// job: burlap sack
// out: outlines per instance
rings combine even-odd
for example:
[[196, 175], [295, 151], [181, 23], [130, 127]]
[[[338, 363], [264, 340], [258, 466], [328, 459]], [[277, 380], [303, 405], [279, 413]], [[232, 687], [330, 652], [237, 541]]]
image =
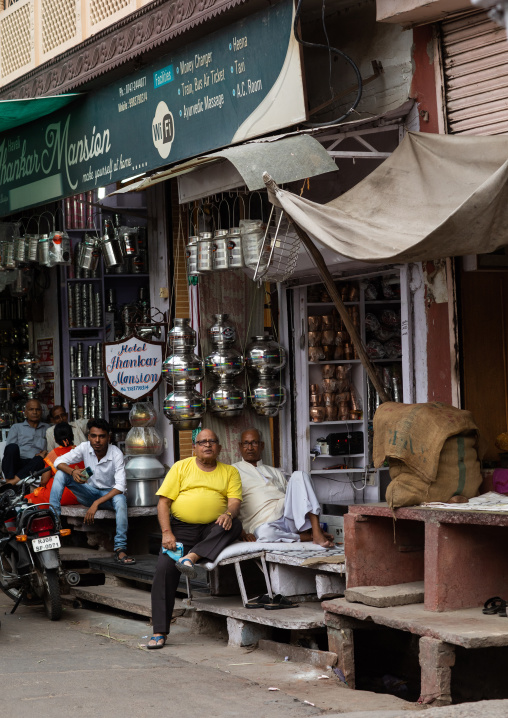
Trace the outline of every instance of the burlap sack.
[[440, 455], [435, 479], [431, 481], [424, 477], [410, 472], [403, 462], [395, 460], [390, 460], [390, 476], [392, 480], [386, 489], [386, 499], [390, 507], [395, 508], [406, 506], [413, 506], [432, 501], [447, 502], [454, 496], [462, 495], [471, 498], [477, 495], [482, 480], [477, 452], [477, 432], [450, 437], [445, 442]]
[[470, 412], [437, 402], [424, 404], [405, 404], [388, 402], [381, 405], [375, 413], [373, 426], [374, 430], [373, 453], [374, 467], [379, 468], [388, 459], [400, 461], [404, 463], [408, 471], [425, 479], [430, 483], [435, 479], [442, 449], [446, 440], [452, 436], [478, 431]]

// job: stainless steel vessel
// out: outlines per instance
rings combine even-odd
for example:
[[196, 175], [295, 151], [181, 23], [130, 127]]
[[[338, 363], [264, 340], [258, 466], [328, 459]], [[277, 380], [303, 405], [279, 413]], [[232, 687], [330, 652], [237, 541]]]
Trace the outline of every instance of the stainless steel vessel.
[[233, 227], [229, 229], [227, 248], [228, 254], [228, 263], [229, 269], [236, 269], [244, 267], [245, 265], [243, 254], [241, 231], [239, 227]]
[[175, 353], [166, 358], [162, 366], [162, 373], [164, 380], [173, 386], [175, 382], [184, 381], [189, 381], [195, 383], [201, 381], [204, 376], [204, 363], [202, 359], [194, 353], [185, 349], [176, 349]]
[[216, 414], [225, 419], [229, 418], [233, 418], [241, 415], [245, 406], [245, 392], [230, 381], [220, 382], [220, 383], [208, 392], [206, 398], [207, 408], [212, 414]]
[[195, 330], [190, 325], [190, 318], [175, 318], [173, 328], [168, 333], [168, 341], [173, 350], [183, 348], [192, 349], [196, 344], [197, 336]]
[[147, 479], [139, 479], [131, 477], [127, 477], [127, 505], [131, 507], [146, 507], [158, 505], [158, 497], [156, 493], [162, 483], [163, 479], [159, 478]]
[[207, 374], [215, 377], [220, 380], [226, 379], [230, 379], [241, 373], [245, 365], [243, 356], [238, 350], [231, 346], [217, 345], [211, 353], [205, 358], [205, 365]]
[[273, 337], [269, 335], [252, 337], [251, 343], [247, 346], [246, 353], [246, 362], [247, 368], [255, 371], [263, 375], [271, 375], [283, 369], [286, 363], [286, 353], [284, 347], [275, 341]]
[[177, 430], [191, 430], [199, 427], [202, 418], [205, 412], [205, 401], [202, 395], [194, 389], [193, 385], [189, 382], [178, 382], [171, 393], [167, 395], [164, 401], [164, 414], [171, 422]]
[[281, 383], [280, 378], [272, 377], [265, 375], [260, 375], [258, 380], [250, 389], [249, 400], [257, 414], [269, 417], [274, 417], [285, 404], [287, 399], [286, 389]]
[[236, 339], [236, 331], [235, 326], [228, 320], [229, 314], [212, 314], [214, 321], [208, 331], [211, 342], [215, 344], [222, 344], [224, 345], [233, 344]]
[[213, 270], [213, 234], [210, 232], [202, 232], [199, 234], [198, 245], [197, 268], [199, 273], [209, 272]]
[[165, 468], [155, 456], [151, 455], [144, 455], [140, 456], [134, 456], [128, 459], [125, 466], [126, 475], [127, 479], [147, 480], [164, 478], [165, 472]]
[[213, 269], [216, 271], [223, 271], [229, 269], [229, 256], [227, 247], [228, 243], [228, 230], [222, 229], [214, 231], [213, 254]]
[[197, 267], [198, 249], [198, 236], [190, 236], [189, 239], [186, 251], [187, 267], [187, 274], [190, 276], [198, 276], [199, 274]]

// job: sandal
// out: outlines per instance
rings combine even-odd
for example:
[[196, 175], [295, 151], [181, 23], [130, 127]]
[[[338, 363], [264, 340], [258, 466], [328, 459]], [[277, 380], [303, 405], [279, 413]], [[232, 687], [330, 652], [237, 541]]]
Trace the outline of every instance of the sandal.
[[189, 578], [194, 578], [197, 576], [197, 572], [195, 569], [194, 564], [190, 558], [183, 558], [175, 563], [177, 570], [181, 572], [185, 576]]
[[[155, 645], [146, 645], [146, 648], [151, 650], [156, 649], [160, 649], [164, 647], [166, 643], [167, 637], [168, 636], [160, 635], [154, 635], [148, 640], [153, 641], [155, 641]], [[159, 642], [162, 641], [162, 643]]]
[[259, 596], [255, 598], [250, 599], [244, 606], [246, 608], [262, 608], [268, 603], [272, 602], [273, 599], [267, 594]]
[[503, 599], [498, 596], [491, 598], [486, 601], [482, 610], [482, 613], [486, 615], [493, 615], [498, 614], [502, 617], [507, 617], [506, 608], [508, 603]]
[[[115, 561], [123, 565], [133, 565], [137, 562], [135, 558], [128, 555], [126, 549], [122, 548], [114, 550], [115, 556]], [[126, 554], [120, 558], [120, 553]]]
[[282, 609], [298, 607], [298, 604], [293, 603], [287, 598], [280, 594], [276, 594], [270, 602], [264, 604], [264, 608], [267, 610], [278, 610]]

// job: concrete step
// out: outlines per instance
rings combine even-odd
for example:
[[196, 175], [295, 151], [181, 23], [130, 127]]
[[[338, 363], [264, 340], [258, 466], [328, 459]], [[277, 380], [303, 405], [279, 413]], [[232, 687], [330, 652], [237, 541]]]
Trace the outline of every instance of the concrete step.
[[[70, 595], [73, 599], [77, 599], [111, 607], [123, 611], [146, 617], [151, 618], [151, 592], [140, 589], [122, 586], [104, 585], [105, 586], [75, 587], [70, 588]], [[183, 615], [188, 608], [182, 601], [177, 599], [175, 603], [174, 617]]]
[[361, 603], [370, 606], [382, 608], [387, 607], [424, 603], [424, 581], [413, 582], [386, 586], [362, 586], [345, 589], [344, 596], [348, 602]]
[[240, 597], [208, 597], [206, 598], [193, 598], [192, 604], [198, 612], [203, 612], [216, 614], [237, 619], [244, 622], [255, 623], [271, 627], [295, 630], [306, 630], [324, 627], [324, 612], [320, 603], [302, 603], [298, 607], [279, 610], [267, 610], [262, 608], [252, 609], [244, 608]]

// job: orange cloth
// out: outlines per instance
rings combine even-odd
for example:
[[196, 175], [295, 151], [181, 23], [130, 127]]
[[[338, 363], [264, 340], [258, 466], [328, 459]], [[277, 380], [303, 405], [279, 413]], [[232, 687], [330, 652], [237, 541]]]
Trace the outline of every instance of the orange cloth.
[[[53, 476], [44, 487], [39, 487], [26, 497], [29, 502], [34, 504], [45, 503], [49, 503], [51, 489], [53, 482], [53, 478], [56, 472], [56, 468], [54, 466], [54, 462], [57, 457], [65, 454], [71, 450], [73, 446], [66, 447], [58, 446], [47, 454], [44, 460], [47, 466], [51, 469]], [[68, 488], [65, 488], [62, 496], [61, 505], [75, 505], [80, 503]], [[79, 462], [78, 464], [70, 465], [74, 468], [85, 468], [83, 462]]]

